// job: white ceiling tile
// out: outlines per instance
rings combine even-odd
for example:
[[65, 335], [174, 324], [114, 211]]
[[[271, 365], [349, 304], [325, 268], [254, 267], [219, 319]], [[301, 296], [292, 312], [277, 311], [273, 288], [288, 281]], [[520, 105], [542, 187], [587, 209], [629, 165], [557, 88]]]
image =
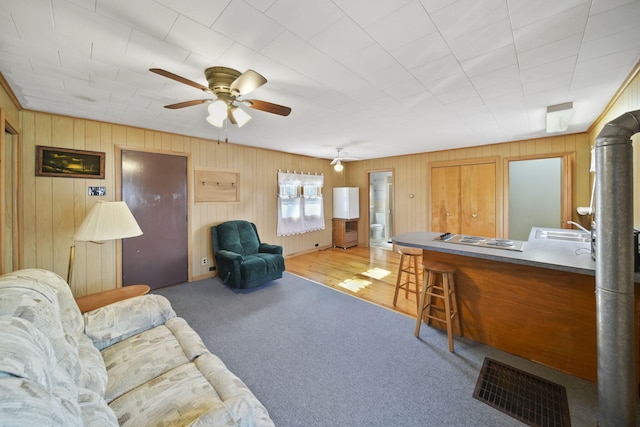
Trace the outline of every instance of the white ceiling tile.
[[555, 42], [583, 32], [588, 15], [589, 9], [588, 5], [583, 5], [552, 16], [546, 20], [533, 23], [514, 30], [514, 36], [516, 49], [519, 53]]
[[373, 39], [360, 27], [347, 17], [343, 17], [325, 30], [310, 39], [310, 43], [328, 55], [335, 59], [341, 60], [350, 56], [366, 48], [374, 43]]
[[617, 8], [609, 9], [597, 14], [591, 16], [587, 24], [584, 37], [585, 41], [589, 41], [611, 35], [627, 29], [636, 29], [640, 20], [640, 1], [634, 1]]
[[513, 39], [509, 19], [505, 18], [487, 26], [474, 30], [454, 39], [448, 39], [448, 43], [453, 53], [459, 61], [464, 61], [502, 48], [513, 44]]
[[587, 41], [582, 44], [580, 51], [579, 60], [587, 60], [600, 57], [618, 51], [628, 51], [634, 48], [640, 47], [640, 39], [636, 28], [630, 28], [607, 36]]
[[551, 90], [555, 91], [560, 96], [566, 96], [573, 74], [571, 73], [566, 73], [564, 74], [557, 74], [534, 80], [522, 83], [523, 89], [526, 97], [533, 94], [544, 92], [548, 92]]
[[143, 72], [157, 63], [158, 58], [162, 58], [163, 56], [167, 55], [181, 62], [185, 60], [189, 53], [188, 51], [167, 42], [153, 38], [141, 32], [133, 31], [129, 40], [125, 54], [127, 64], [126, 68], [133, 71]]
[[638, 49], [632, 49], [627, 51], [622, 51], [592, 59], [577, 62], [574, 78], [571, 84], [571, 90], [577, 90], [592, 86], [597, 86], [601, 84], [609, 78], [614, 78], [620, 81], [624, 80], [638, 60]]
[[366, 80], [372, 83], [377, 87], [379, 87], [385, 92], [389, 94], [395, 94], [400, 97], [403, 95], [394, 92], [398, 86], [405, 82], [412, 81], [418, 82], [409, 74], [409, 72], [398, 64], [393, 64], [387, 67], [377, 70], [373, 70], [365, 75]]
[[340, 19], [344, 17], [344, 13], [330, 1], [326, 0], [305, 0], [304, 7], [300, 7], [300, 0], [278, 0], [266, 11], [266, 15], [270, 17], [288, 30], [307, 40], [324, 30]]
[[166, 41], [173, 44], [178, 47], [195, 53], [203, 57], [213, 60], [218, 58], [233, 44], [233, 40], [203, 25], [183, 16], [179, 16], [167, 36]]
[[[544, 130], [545, 106], [573, 100], [576, 111], [569, 130], [582, 133], [590, 126], [640, 58], [638, 0], [392, 0], [381, 2], [358, 0], [199, 0], [4, 0], [0, 13], [0, 70], [24, 108], [212, 139], [228, 138], [231, 143], [333, 158], [336, 146], [349, 146], [364, 159], [547, 136]], [[206, 104], [178, 110], [162, 108], [172, 102], [209, 98], [198, 90], [148, 71], [149, 66], [162, 68], [205, 85], [204, 69], [218, 64], [242, 71], [251, 68], [265, 76], [269, 81], [248, 96], [293, 107], [288, 118], [251, 109], [252, 121], [241, 128], [215, 129], [205, 122]]]
[[459, 76], [453, 76], [447, 79], [443, 79], [442, 84], [438, 87], [431, 89], [435, 96], [445, 105], [449, 105], [462, 102], [469, 102], [471, 99], [481, 103], [480, 98], [476, 90], [469, 84], [463, 85], [464, 80], [458, 80]]
[[619, 7], [630, 3], [637, 2], [637, 0], [592, 0], [592, 2], [590, 14], [593, 15], [601, 13], [607, 10]]
[[518, 29], [531, 24], [548, 19], [554, 15], [560, 14], [574, 8], [581, 6], [590, 6], [591, 0], [564, 0], [560, 1], [554, 0], [538, 0], [534, 1], [528, 0], [507, 0], [510, 15], [514, 29]]
[[[130, 27], [135, 27], [139, 30], [148, 34], [161, 38], [165, 37], [178, 16], [177, 12], [152, 0], [96, 0], [96, 11], [100, 14]], [[153, 16], [153, 19], [140, 19], [144, 16]]]
[[518, 61], [522, 69], [527, 69], [535, 67], [564, 58], [577, 56], [581, 49], [582, 35], [578, 34], [539, 47], [524, 51], [518, 53]]
[[241, 1], [232, 1], [216, 21], [212, 28], [221, 33], [254, 50], [259, 51], [282, 34], [285, 30], [281, 25], [252, 7]]
[[257, 9], [263, 12], [265, 12], [277, 1], [275, 0], [243, 0], [245, 1], [252, 6]]
[[508, 17], [508, 10], [504, 0], [487, 0], [483, 1], [471, 0], [459, 0], [444, 8], [443, 8], [432, 14], [432, 19], [441, 33], [447, 41], [456, 39], [477, 30], [492, 24]]
[[502, 85], [509, 86], [513, 84], [520, 86], [521, 81], [520, 68], [515, 64], [482, 74], [480, 74], [469, 77], [470, 80], [476, 89], [480, 89], [499, 86]]
[[412, 70], [412, 73], [417, 79], [428, 87], [430, 82], [435, 82], [457, 74], [463, 74], [462, 69], [460, 65], [453, 55], [448, 55], [448, 56], [432, 61], [422, 66], [416, 68]]
[[553, 77], [557, 75], [573, 75], [577, 60], [577, 56], [560, 59], [561, 60], [545, 63], [536, 67], [526, 69], [521, 71], [521, 80], [525, 85], [529, 83]]
[[432, 14], [437, 11], [454, 3], [457, 0], [420, 0], [420, 1], [428, 12], [428, 13]]
[[377, 44], [372, 44], [360, 51], [355, 53], [351, 56], [343, 59], [342, 63], [353, 71], [362, 76], [366, 76], [368, 72], [385, 68], [397, 62], [387, 51]]
[[518, 64], [518, 59], [516, 56], [514, 45], [511, 43], [495, 50], [474, 57], [461, 62], [461, 65], [465, 73], [470, 77], [483, 75], [514, 65]]
[[383, 18], [413, 0], [390, 0], [373, 2], [369, 0], [332, 0], [335, 4], [361, 26], [365, 27]]
[[159, 3], [204, 25], [208, 27], [211, 27], [221, 14], [230, 4], [232, 0], [191, 0], [187, 1], [181, 0], [154, 0]]
[[424, 37], [432, 33], [437, 32], [435, 26], [421, 4], [416, 0], [414, 0], [394, 11], [383, 18], [367, 26], [366, 31], [379, 43], [387, 50], [391, 50], [408, 44]]
[[451, 54], [451, 50], [438, 32], [434, 32], [420, 39], [394, 49], [390, 49], [389, 53], [399, 62], [408, 69], [416, 68], [432, 60], [442, 58]]

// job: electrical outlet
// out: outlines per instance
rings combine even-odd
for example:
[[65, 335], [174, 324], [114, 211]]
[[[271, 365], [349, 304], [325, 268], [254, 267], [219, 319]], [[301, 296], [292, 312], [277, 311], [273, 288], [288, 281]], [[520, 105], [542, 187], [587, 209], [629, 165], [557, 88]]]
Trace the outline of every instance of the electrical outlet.
[[203, 259], [202, 257], [202, 265], [206, 265], [208, 264], [208, 260], [205, 256]]

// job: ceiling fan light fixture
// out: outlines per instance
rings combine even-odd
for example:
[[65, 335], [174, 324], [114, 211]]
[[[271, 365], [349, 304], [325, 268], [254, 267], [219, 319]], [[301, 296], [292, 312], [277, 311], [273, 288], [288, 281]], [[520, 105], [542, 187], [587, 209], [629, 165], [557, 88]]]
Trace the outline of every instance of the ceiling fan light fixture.
[[337, 160], [334, 166], [334, 170], [337, 172], [341, 172], [344, 168], [340, 160]]
[[209, 123], [214, 126], [219, 128], [223, 127], [223, 125], [224, 119], [221, 120], [217, 118], [212, 115], [209, 115], [206, 119], [208, 123]]
[[208, 107], [208, 111], [211, 117], [215, 118], [218, 122], [223, 122], [227, 115], [227, 105], [224, 101], [220, 100], [216, 100], [211, 103]]
[[234, 107], [231, 112], [231, 113], [233, 117], [237, 123], [238, 127], [241, 127], [249, 121], [251, 120], [251, 116], [243, 110], [239, 108], [235, 107]]

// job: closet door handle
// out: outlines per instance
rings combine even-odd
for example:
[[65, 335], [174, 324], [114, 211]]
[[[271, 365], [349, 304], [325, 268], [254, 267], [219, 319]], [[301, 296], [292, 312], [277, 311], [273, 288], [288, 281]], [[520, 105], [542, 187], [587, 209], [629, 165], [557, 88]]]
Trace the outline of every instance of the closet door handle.
[[477, 213], [473, 213], [471, 216], [474, 218], [477, 218], [478, 214]]

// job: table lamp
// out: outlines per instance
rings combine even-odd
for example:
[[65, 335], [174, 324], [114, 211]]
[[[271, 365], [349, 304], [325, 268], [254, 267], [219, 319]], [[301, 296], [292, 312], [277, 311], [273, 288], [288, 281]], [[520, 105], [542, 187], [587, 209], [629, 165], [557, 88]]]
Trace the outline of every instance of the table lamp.
[[104, 243], [105, 241], [139, 236], [143, 234], [133, 215], [124, 201], [98, 201], [89, 212], [74, 235], [72, 244], [70, 248], [67, 282], [70, 286], [72, 281], [73, 266], [75, 255], [75, 242], [80, 241], [90, 241], [96, 243]]

